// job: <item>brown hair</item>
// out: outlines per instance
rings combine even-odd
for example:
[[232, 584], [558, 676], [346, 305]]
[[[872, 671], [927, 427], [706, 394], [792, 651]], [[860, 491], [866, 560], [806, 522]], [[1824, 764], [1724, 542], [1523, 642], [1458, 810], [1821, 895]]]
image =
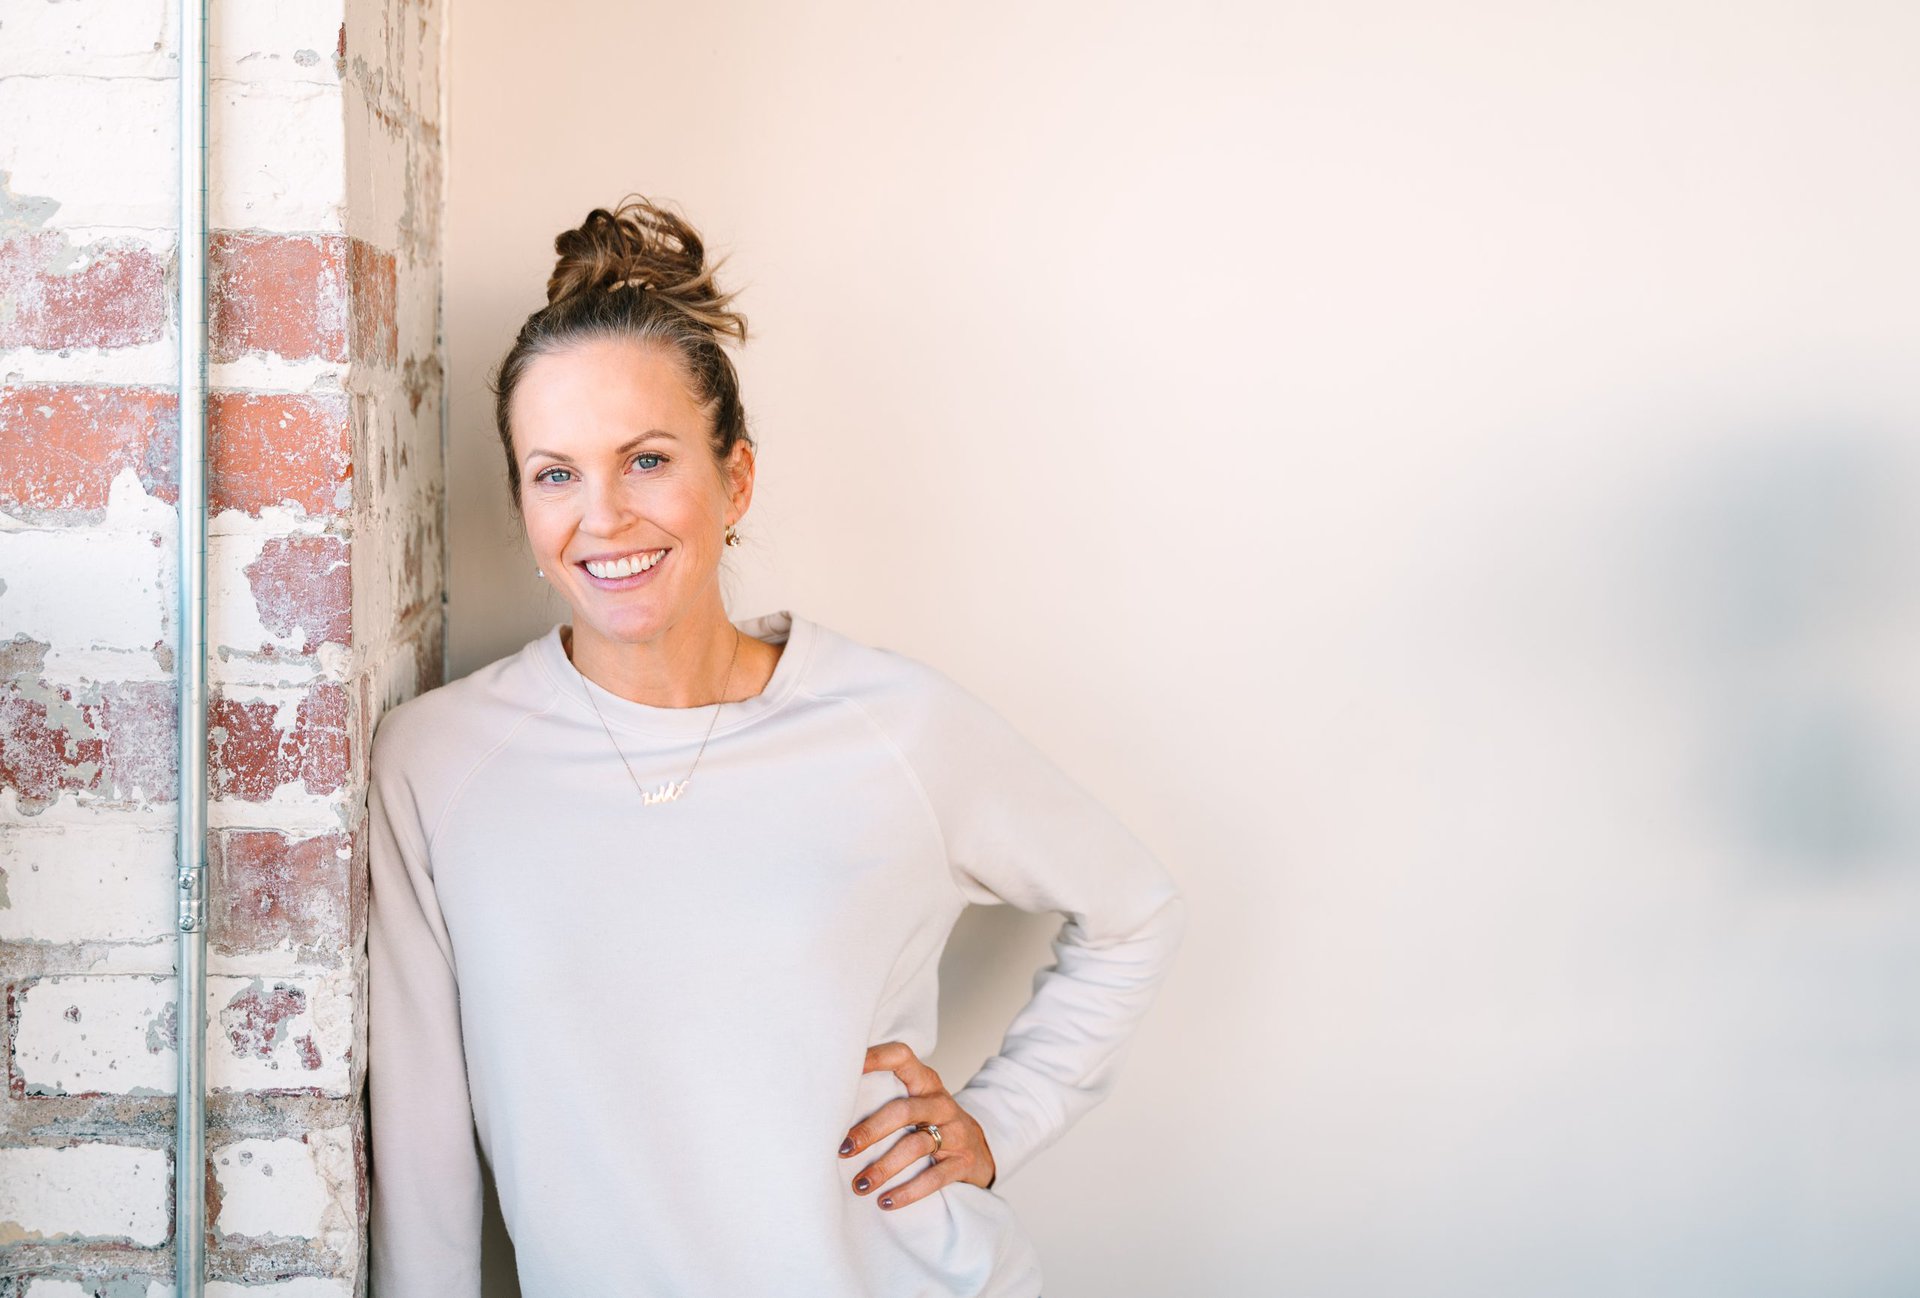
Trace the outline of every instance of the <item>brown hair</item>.
[[723, 463], [738, 442], [753, 448], [733, 363], [719, 345], [722, 334], [746, 341], [747, 319], [726, 307], [736, 294], [721, 292], [714, 278], [719, 264], [707, 265], [702, 238], [685, 220], [643, 196], [629, 195], [613, 210], [594, 208], [580, 225], [555, 237], [558, 260], [547, 284], [547, 305], [528, 316], [492, 382], [497, 428], [506, 457], [512, 507], [520, 510], [522, 483], [513, 450], [508, 412], [513, 391], [533, 359], [588, 339], [615, 337], [667, 348], [696, 403], [712, 418], [711, 446], [716, 463]]

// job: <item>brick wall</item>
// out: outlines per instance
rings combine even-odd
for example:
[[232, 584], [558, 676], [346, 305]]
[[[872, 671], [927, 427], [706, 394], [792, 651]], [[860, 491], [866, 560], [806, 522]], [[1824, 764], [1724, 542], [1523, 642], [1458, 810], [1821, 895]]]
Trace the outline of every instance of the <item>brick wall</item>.
[[[207, 1190], [209, 1295], [328, 1298], [365, 1292], [365, 766], [368, 738], [383, 707], [439, 682], [443, 653], [443, 490], [439, 286], [444, 8], [434, 0], [334, 0], [245, 5], [215, 0], [212, 15], [208, 615], [210, 772]], [[172, 1285], [177, 639], [177, 24], [171, 5], [134, 0], [57, 4], [0, 1], [0, 476], [0, 988], [4, 993], [4, 1090], [0, 1092], [0, 1298], [160, 1298]]]

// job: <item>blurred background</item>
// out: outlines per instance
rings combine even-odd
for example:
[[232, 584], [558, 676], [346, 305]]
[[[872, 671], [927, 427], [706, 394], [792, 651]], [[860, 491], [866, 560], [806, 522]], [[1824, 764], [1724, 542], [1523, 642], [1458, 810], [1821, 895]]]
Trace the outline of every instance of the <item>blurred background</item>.
[[[936, 664], [988, 698], [1161, 852], [1193, 903], [1190, 940], [1114, 1095], [1006, 1190], [1041, 1250], [1052, 1295], [1902, 1295], [1920, 1290], [1920, 389], [1918, 9], [1898, 3], [1397, 3], [628, 5], [463, 3], [452, 26], [447, 281], [452, 677], [513, 651], [568, 613], [546, 593], [510, 514], [486, 381], [543, 291], [555, 234], [632, 191], [673, 200], [707, 237], [753, 333], [739, 360], [760, 475], [727, 588], [736, 618], [784, 608]], [[999, 1043], [1059, 920], [997, 909], [968, 912], [946, 957], [939, 1070], [956, 1085]]]

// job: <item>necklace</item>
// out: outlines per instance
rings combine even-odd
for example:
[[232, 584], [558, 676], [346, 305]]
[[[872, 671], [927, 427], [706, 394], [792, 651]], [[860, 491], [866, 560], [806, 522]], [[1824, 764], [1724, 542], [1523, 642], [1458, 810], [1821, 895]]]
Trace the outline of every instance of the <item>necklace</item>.
[[[621, 759], [642, 799], [643, 806], [676, 800], [689, 784], [717, 720], [737, 657], [741, 636], [736, 627], [733, 649], [726, 677], [721, 690], [722, 699], [716, 708], [707, 733], [686, 776], [677, 781], [669, 781], [650, 791], [642, 786], [611, 731], [589, 688], [585, 691], [589, 702], [601, 720], [610, 742]], [[585, 685], [586, 679], [583, 673], [579, 673]]]

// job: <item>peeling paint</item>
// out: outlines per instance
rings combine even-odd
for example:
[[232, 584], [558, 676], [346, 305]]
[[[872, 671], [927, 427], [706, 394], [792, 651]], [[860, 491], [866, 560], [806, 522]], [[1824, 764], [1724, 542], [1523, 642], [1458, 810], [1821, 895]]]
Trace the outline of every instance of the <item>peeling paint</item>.
[[271, 1059], [287, 1020], [306, 1011], [307, 999], [304, 992], [283, 982], [276, 982], [271, 989], [264, 988], [258, 979], [252, 985], [231, 999], [221, 1013], [220, 1018], [235, 1056]]
[[14, 193], [11, 186], [11, 171], [0, 169], [0, 237], [13, 233], [31, 231], [44, 227], [60, 206], [59, 201], [49, 196]]

